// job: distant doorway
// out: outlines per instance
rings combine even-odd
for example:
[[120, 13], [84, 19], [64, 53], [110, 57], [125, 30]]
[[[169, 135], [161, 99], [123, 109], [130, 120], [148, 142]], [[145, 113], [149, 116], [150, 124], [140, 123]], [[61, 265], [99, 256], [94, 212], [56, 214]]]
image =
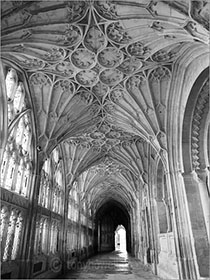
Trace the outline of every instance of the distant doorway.
[[119, 225], [115, 231], [115, 250], [118, 251], [125, 252], [127, 251], [126, 244], [126, 231], [123, 225]]

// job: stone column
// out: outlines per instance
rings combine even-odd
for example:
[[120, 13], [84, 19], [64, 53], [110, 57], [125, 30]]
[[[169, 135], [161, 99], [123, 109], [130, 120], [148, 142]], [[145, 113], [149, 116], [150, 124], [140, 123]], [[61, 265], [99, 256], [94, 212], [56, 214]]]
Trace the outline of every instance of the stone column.
[[198, 182], [196, 173], [194, 171], [187, 174], [185, 172], [183, 175], [186, 192], [190, 218], [192, 230], [194, 241], [195, 250], [197, 259], [197, 263], [199, 268], [199, 272], [201, 277], [209, 277], [209, 246], [208, 242], [204, 216], [203, 211], [201, 198], [199, 188], [200, 187]]
[[136, 253], [137, 257], [137, 258], [141, 259], [140, 253], [141, 255], [140, 249], [141, 245], [140, 247], [141, 241], [141, 230], [140, 217], [141, 219], [140, 211], [141, 213], [140, 206], [140, 192], [139, 189], [136, 193], [136, 198], [137, 196], [136, 203], [136, 226], [137, 238], [137, 242], [138, 244]]
[[33, 274], [33, 263], [34, 245], [36, 226], [37, 207], [38, 203], [38, 198], [40, 186], [41, 176], [40, 177], [43, 162], [41, 161], [37, 163], [36, 169], [33, 175], [34, 178], [31, 183], [32, 183], [31, 193], [30, 200], [30, 206], [28, 215], [27, 220], [26, 232], [25, 237], [26, 237], [23, 244], [24, 244], [24, 249], [23, 251], [26, 259], [25, 266], [22, 266], [21, 273], [21, 277], [26, 279], [31, 278], [32, 278]]
[[179, 171], [169, 172], [172, 184], [171, 192], [172, 190], [173, 208], [174, 208], [173, 215], [175, 219], [174, 222], [174, 226], [176, 229], [175, 234], [177, 231], [177, 246], [176, 251], [179, 271], [181, 279], [198, 279], [198, 270], [197, 263], [195, 259], [195, 254], [193, 244], [191, 227], [189, 219], [189, 212], [188, 210], [186, 194], [183, 177], [180, 170]]
[[8, 126], [7, 113], [7, 95], [6, 91], [5, 80], [2, 63], [0, 61], [0, 120], [1, 118], [0, 125], [0, 164], [2, 161], [2, 159], [4, 151], [7, 141]]
[[68, 268], [68, 256], [66, 248], [67, 248], [67, 240], [68, 222], [68, 212], [69, 194], [69, 186], [67, 186], [66, 180], [64, 180], [65, 186], [64, 204], [64, 208], [62, 213], [63, 215], [63, 225], [62, 242], [61, 246], [62, 250], [62, 262], [63, 260], [62, 273], [65, 274]]
[[210, 186], [208, 186], [209, 182], [208, 181], [210, 176], [209, 171], [207, 168], [205, 169], [200, 169], [195, 172], [198, 174], [198, 179], [197, 177], [199, 187], [200, 197], [203, 210], [204, 218], [206, 226], [207, 234], [209, 242], [210, 240], [210, 209], [209, 205], [210, 199], [209, 201], [210, 196], [210, 192], [209, 190]]

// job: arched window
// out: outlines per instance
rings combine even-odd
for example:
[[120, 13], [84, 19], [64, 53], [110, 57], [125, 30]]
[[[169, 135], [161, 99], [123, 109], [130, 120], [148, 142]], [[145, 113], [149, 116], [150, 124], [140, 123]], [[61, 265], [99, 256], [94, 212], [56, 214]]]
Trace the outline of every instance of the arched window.
[[63, 176], [62, 161], [60, 160], [61, 156], [59, 154], [59, 149], [55, 148], [49, 157], [45, 161], [42, 168], [41, 175], [41, 179], [39, 197], [39, 204], [43, 207], [50, 209], [52, 211], [62, 215], [63, 214], [64, 198], [64, 183]]
[[9, 124], [11, 123], [20, 112], [24, 110], [26, 105], [25, 100], [25, 91], [23, 83], [20, 81], [19, 80], [17, 72], [13, 69], [12, 68], [8, 70], [5, 81], [6, 85], [7, 96], [8, 104], [8, 120]]
[[[26, 111], [24, 115], [24, 109], [26, 109], [26, 100], [25, 91], [23, 83], [19, 80], [17, 72], [13, 69], [9, 69], [5, 79], [7, 95], [8, 107], [8, 122], [10, 130], [6, 147], [3, 156], [3, 160], [1, 165], [0, 176], [0, 183], [2, 187], [15, 192], [27, 198], [30, 194], [30, 186], [32, 175], [33, 150], [32, 131], [32, 123], [30, 113]], [[20, 118], [20, 113], [22, 114]]]

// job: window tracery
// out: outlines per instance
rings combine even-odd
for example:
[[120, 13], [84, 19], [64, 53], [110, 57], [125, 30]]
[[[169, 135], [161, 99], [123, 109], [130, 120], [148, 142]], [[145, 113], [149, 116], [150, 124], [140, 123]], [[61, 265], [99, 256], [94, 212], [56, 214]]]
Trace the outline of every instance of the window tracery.
[[49, 219], [45, 217], [41, 216], [38, 216], [36, 224], [36, 229], [34, 247], [34, 254], [37, 255], [44, 253], [42, 254], [47, 254], [48, 252], [48, 235], [49, 223]]
[[72, 248], [72, 241], [71, 243], [72, 237], [72, 230], [70, 226], [68, 226], [67, 235], [67, 251], [70, 251]]
[[7, 208], [8, 207], [4, 206], [1, 208], [1, 212], [0, 225], [0, 233], [1, 231], [0, 239], [1, 243], [3, 239], [3, 233], [4, 235], [5, 228], [7, 224], [8, 218], [9, 213]]
[[6, 85], [7, 96], [8, 104], [8, 120], [10, 124], [16, 116], [22, 111], [23, 111], [26, 106], [25, 97], [25, 91], [23, 83], [20, 81], [19, 81], [17, 72], [13, 69], [12, 68], [8, 70], [5, 81]]
[[41, 250], [40, 252], [40, 237], [41, 233], [39, 232], [41, 232], [40, 227], [40, 217], [38, 217], [36, 223], [35, 237], [34, 242], [34, 254], [36, 255], [40, 254]]
[[44, 219], [42, 225], [41, 240], [41, 249], [42, 253], [47, 254], [48, 252], [48, 247], [47, 249], [48, 241], [48, 224], [49, 224], [47, 219]]
[[79, 204], [79, 199], [77, 187], [77, 183], [75, 182], [72, 188], [69, 193], [68, 208], [68, 219], [72, 221], [77, 222], [79, 218], [79, 207], [78, 202]]
[[2, 249], [2, 253], [1, 258], [3, 262], [11, 260], [15, 260], [18, 256], [20, 249], [20, 244], [23, 231], [23, 217], [22, 213], [18, 210], [13, 208], [10, 212], [6, 206], [2, 206], [1, 211], [1, 235]]
[[61, 226], [59, 221], [53, 219], [50, 223], [50, 219], [46, 217], [42, 216], [38, 216], [37, 219], [36, 224], [36, 228], [34, 246], [34, 254], [37, 255], [43, 254], [47, 255], [50, 253], [55, 254], [58, 252], [59, 248], [59, 230]]
[[40, 189], [39, 198], [39, 203], [42, 207], [49, 208], [49, 203], [50, 195], [49, 197], [50, 189], [50, 159], [46, 159], [43, 165], [43, 167], [41, 173]]
[[8, 108], [8, 122], [9, 126], [13, 121], [13, 128], [9, 134], [7, 144], [4, 152], [3, 159], [1, 166], [0, 175], [0, 183], [2, 187], [15, 192], [25, 197], [28, 197], [30, 193], [30, 183], [32, 176], [32, 164], [33, 158], [32, 153], [33, 149], [32, 132], [32, 123], [30, 113], [26, 113], [22, 115], [19, 119], [15, 117], [17, 117], [19, 113], [23, 111], [26, 107], [26, 102], [24, 84], [19, 80], [17, 71], [13, 69], [9, 69], [5, 79], [7, 96]]
[[52, 153], [49, 158], [46, 159], [43, 165], [43, 167], [41, 173], [40, 193], [39, 194], [39, 205], [48, 209], [61, 215], [63, 214], [64, 196], [64, 183], [63, 176], [62, 163], [59, 156], [59, 150], [56, 148]]
[[21, 214], [19, 214], [17, 220], [15, 229], [14, 238], [14, 242], [12, 252], [11, 258], [12, 260], [16, 259], [18, 251], [20, 244], [20, 240], [22, 228], [22, 225], [23, 219]]
[[51, 234], [50, 241], [50, 252], [54, 254], [57, 252], [58, 252], [59, 236], [59, 222], [55, 220], [53, 220], [51, 225], [50, 234]]
[[82, 207], [81, 222], [82, 225], [86, 225], [87, 221], [86, 208], [86, 202], [84, 201], [83, 200]]
[[72, 198], [71, 192], [70, 190], [69, 194], [68, 205], [68, 219], [71, 220], [72, 218], [72, 201], [71, 196]]

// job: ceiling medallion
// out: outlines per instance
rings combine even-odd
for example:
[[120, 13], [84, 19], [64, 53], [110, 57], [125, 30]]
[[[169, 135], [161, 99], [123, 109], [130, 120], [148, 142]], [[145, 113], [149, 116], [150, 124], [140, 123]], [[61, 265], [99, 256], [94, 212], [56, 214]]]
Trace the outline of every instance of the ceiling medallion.
[[108, 38], [114, 42], [120, 44], [127, 44], [132, 39], [128, 34], [123, 28], [120, 24], [119, 22], [115, 22], [108, 25], [106, 32], [107, 32], [107, 34]]
[[93, 52], [96, 53], [105, 47], [107, 43], [104, 35], [100, 29], [96, 26], [91, 26], [87, 32], [85, 37], [84, 40], [84, 44], [87, 48], [88, 49]]
[[95, 54], [91, 52], [86, 49], [78, 49], [72, 53], [71, 58], [72, 62], [77, 68], [84, 69], [88, 69], [94, 66], [96, 62], [95, 59]]
[[110, 98], [112, 102], [117, 103], [123, 98], [124, 94], [126, 94], [124, 89], [121, 87], [117, 86], [117, 87], [113, 89], [110, 93]]
[[138, 42], [133, 43], [128, 46], [127, 48], [127, 52], [132, 56], [134, 56], [141, 59], [145, 58], [146, 55], [150, 54], [150, 49], [141, 42], [138, 41]]
[[104, 83], [110, 86], [113, 86], [118, 84], [123, 78], [123, 73], [121, 72], [117, 69], [107, 69], [103, 71], [102, 71], [99, 76], [100, 80]]
[[63, 33], [58, 27], [58, 29], [57, 33], [59, 33], [59, 31], [61, 35], [54, 36], [52, 39], [53, 42], [53, 39], [56, 39], [56, 41], [59, 45], [63, 46], [68, 47], [72, 46], [78, 43], [82, 38], [81, 32], [80, 28], [74, 25], [64, 25], [59, 27], [62, 28]]
[[127, 75], [131, 75], [132, 74], [138, 70], [143, 66], [143, 63], [138, 59], [134, 57], [131, 57], [127, 59], [122, 62], [117, 68], [119, 70], [125, 74]]
[[109, 47], [101, 51], [98, 55], [98, 61], [103, 67], [107, 68], [111, 68], [115, 67], [119, 65], [123, 59], [123, 53], [119, 50], [113, 47]]
[[[91, 167], [91, 169], [90, 170], [95, 172], [95, 174], [100, 174], [102, 176], [107, 176], [118, 173], [122, 170], [122, 167], [118, 164], [111, 160], [110, 158], [106, 157], [105, 156], [104, 162], [101, 163], [96, 166]], [[111, 181], [109, 185], [112, 183]], [[108, 182], [107, 183], [108, 185]]]
[[94, 87], [93, 85], [92, 92], [98, 97], [102, 97], [106, 95], [108, 91], [109, 87], [108, 86], [104, 84], [99, 81]]
[[104, 134], [110, 131], [111, 130], [111, 126], [107, 123], [103, 122], [105, 123], [102, 123], [98, 129], [101, 133], [105, 133]]
[[94, 139], [104, 138], [106, 136], [102, 133], [97, 131], [92, 133], [89, 135], [92, 139]]
[[98, 76], [96, 72], [92, 70], [83, 70], [76, 74], [76, 78], [79, 83], [84, 86], [91, 86], [95, 85], [98, 81]]

